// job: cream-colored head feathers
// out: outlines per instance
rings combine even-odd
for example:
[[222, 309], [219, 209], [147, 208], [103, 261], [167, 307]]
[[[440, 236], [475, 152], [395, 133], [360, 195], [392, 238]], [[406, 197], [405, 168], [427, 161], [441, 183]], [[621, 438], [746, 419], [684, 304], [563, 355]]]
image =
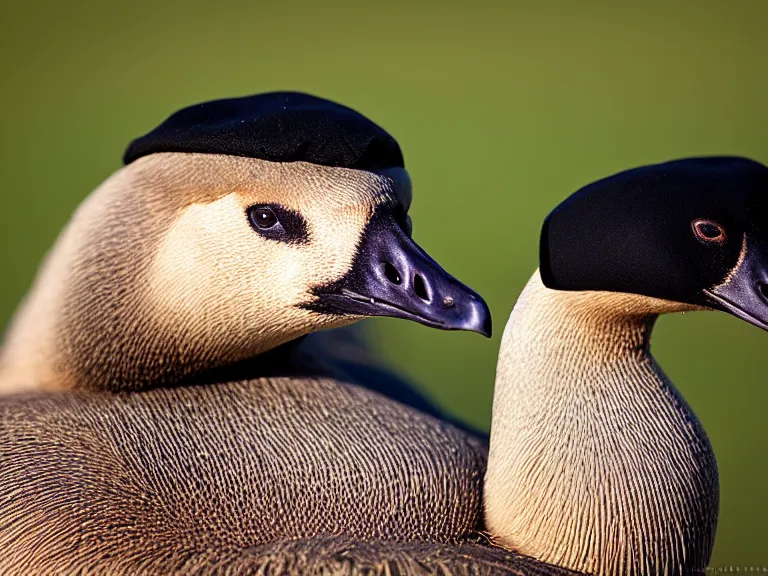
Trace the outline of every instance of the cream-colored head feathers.
[[[322, 314], [301, 307], [314, 299], [312, 288], [336, 281], [350, 270], [366, 225], [379, 204], [401, 205], [405, 213], [411, 201], [410, 180], [402, 168], [377, 173], [303, 163], [276, 163], [250, 158], [204, 154], [159, 153], [146, 156], [116, 172], [83, 203], [55, 246], [10, 329], [0, 359], [0, 391], [27, 388], [87, 388], [132, 389], [175, 382], [199, 371], [247, 358], [312, 331], [351, 323], [357, 317]], [[248, 219], [249, 206], [278, 205], [299, 215], [306, 222], [306, 238], [299, 242], [282, 242], [259, 235]]]

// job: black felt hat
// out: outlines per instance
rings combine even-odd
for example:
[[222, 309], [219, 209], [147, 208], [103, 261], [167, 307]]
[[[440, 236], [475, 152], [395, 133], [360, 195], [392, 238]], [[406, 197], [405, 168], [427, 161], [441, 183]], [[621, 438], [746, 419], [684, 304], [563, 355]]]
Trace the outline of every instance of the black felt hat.
[[133, 141], [126, 150], [123, 159], [126, 165], [143, 156], [161, 152], [178, 152], [220, 154], [256, 158], [276, 162], [303, 161], [321, 165], [367, 170], [376, 170], [404, 166], [403, 156], [396, 140], [380, 127], [354, 110], [328, 100], [297, 92], [273, 92], [238, 98], [217, 100], [191, 106], [178, 111], [149, 133]]

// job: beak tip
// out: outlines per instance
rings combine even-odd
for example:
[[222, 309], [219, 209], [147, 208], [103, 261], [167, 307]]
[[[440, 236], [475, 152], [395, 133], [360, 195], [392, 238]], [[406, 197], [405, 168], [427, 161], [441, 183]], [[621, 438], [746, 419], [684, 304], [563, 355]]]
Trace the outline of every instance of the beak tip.
[[492, 320], [491, 316], [489, 312], [483, 325], [482, 329], [479, 333], [487, 338], [491, 339], [493, 334], [492, 325]]
[[489, 307], [482, 298], [476, 295], [471, 304], [471, 313], [464, 329], [480, 334], [488, 338], [492, 338], [492, 316]]

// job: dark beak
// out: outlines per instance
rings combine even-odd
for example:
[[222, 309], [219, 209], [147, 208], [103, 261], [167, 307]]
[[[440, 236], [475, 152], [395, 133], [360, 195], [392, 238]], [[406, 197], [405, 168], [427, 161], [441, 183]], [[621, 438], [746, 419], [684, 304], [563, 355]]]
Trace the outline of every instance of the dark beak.
[[745, 254], [724, 283], [713, 288], [704, 290], [705, 302], [710, 307], [727, 312], [760, 328], [768, 331], [768, 263], [764, 256], [765, 250], [747, 242]]
[[384, 316], [407, 319], [438, 329], [474, 331], [490, 338], [492, 329], [490, 310], [484, 300], [475, 292], [451, 276], [405, 233], [392, 216], [376, 214], [369, 223], [350, 271], [341, 279], [331, 285], [317, 287], [314, 292], [318, 299], [305, 306], [319, 312], [343, 315], [372, 316]]

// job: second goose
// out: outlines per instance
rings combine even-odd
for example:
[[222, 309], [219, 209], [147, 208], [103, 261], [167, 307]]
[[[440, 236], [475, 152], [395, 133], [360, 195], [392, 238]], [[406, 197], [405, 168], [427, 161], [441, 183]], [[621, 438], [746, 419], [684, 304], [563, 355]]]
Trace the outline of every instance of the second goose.
[[506, 326], [497, 370], [488, 467], [484, 490], [486, 526], [498, 543], [554, 564], [600, 576], [655, 574], [678, 575], [703, 573], [711, 556], [718, 517], [719, 486], [716, 459], [699, 420], [650, 354], [651, 331], [659, 314], [706, 309], [722, 310], [766, 330], [768, 323], [768, 168], [756, 162], [738, 157], [709, 157], [681, 160], [629, 170], [587, 186], [558, 206], [545, 221], [541, 236], [540, 268], [522, 292]]

